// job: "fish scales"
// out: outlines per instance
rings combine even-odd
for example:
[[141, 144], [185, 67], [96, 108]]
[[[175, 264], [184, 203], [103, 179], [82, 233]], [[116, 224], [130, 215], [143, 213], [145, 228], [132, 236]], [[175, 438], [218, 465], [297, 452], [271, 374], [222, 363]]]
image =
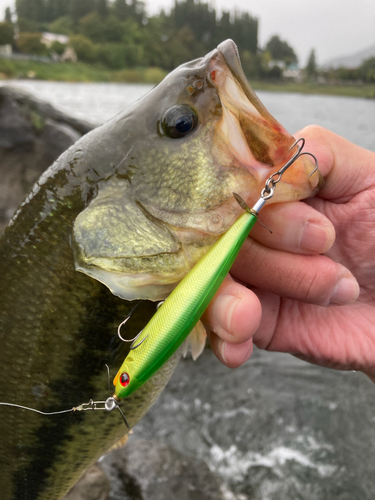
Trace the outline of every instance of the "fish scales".
[[[116, 373], [130, 348], [116, 336], [117, 327], [131, 311], [131, 317], [121, 334], [130, 339], [142, 330], [154, 313], [156, 302], [165, 298], [188, 271], [237, 218], [241, 210], [231, 194], [236, 191], [249, 205], [257, 199], [266, 178], [289, 158], [294, 139], [268, 112], [253, 93], [243, 74], [235, 45], [229, 39], [208, 55], [177, 68], [158, 86], [141, 99], [105, 124], [86, 135], [59, 158], [42, 176], [15, 215], [0, 241], [0, 401], [19, 404], [47, 412], [71, 408], [92, 399], [103, 400], [108, 397], [106, 363]], [[2, 500], [59, 500], [90, 465], [125, 435], [124, 426], [117, 412], [79, 412], [46, 417], [12, 407], [0, 406], [0, 479]], [[155, 401], [171, 375], [179, 359], [178, 352], [145, 384], [124, 402], [123, 409], [130, 426], [135, 425]], [[277, 190], [276, 202], [310, 196], [319, 186], [315, 179], [306, 179], [313, 166], [307, 157], [302, 157], [285, 175]]]
[[[105, 362], [115, 366], [126, 353], [125, 346], [119, 344], [113, 334], [119, 323], [134, 305], [115, 297], [101, 284], [74, 271], [71, 247], [69, 241], [71, 224], [68, 219], [82, 207], [66, 202], [58, 216], [53, 209], [39, 227], [35, 227], [35, 219], [39, 217], [40, 197], [45, 197], [49, 185], [41, 188], [18, 219], [18, 223], [32, 228], [27, 240], [18, 233], [7, 230], [2, 241], [0, 266], [2, 278], [1, 303], [0, 401], [9, 401], [9, 393], [14, 401], [46, 411], [74, 407], [94, 396], [104, 399], [108, 396]], [[2, 462], [0, 469], [0, 481], [3, 498], [32, 499], [57, 499], [79, 478], [82, 468], [87, 467], [109, 447], [124, 435], [124, 428], [117, 415], [103, 415], [98, 412], [56, 416], [48, 418], [13, 408], [5, 410], [0, 421], [0, 455]], [[174, 361], [159, 376], [159, 389], [154, 384], [127, 404], [127, 417], [132, 424], [141, 418], [167, 380]], [[155, 309], [154, 303], [145, 302], [135, 310], [131, 323], [134, 329], [129, 335], [136, 334], [143, 325], [143, 316], [150, 317]], [[40, 252], [38, 243], [47, 236], [47, 243]], [[9, 460], [10, 452], [15, 453], [16, 460]], [[11, 478], [17, 486], [12, 488]], [[17, 283], [22, 283], [21, 291]]]

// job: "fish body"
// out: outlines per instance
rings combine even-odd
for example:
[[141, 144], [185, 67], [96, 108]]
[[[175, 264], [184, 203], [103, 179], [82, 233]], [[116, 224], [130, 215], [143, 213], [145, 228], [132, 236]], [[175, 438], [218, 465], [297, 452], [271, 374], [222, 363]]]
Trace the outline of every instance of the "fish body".
[[[226, 41], [209, 55], [178, 67], [158, 86], [133, 105], [85, 136], [61, 156], [41, 177], [19, 208], [0, 240], [0, 401], [19, 404], [47, 412], [74, 407], [90, 400], [104, 400], [108, 397], [106, 363], [116, 374], [129, 349], [116, 336], [117, 325], [132, 312], [125, 335], [131, 339], [146, 325], [155, 312], [155, 302], [166, 298], [177, 284], [238, 217], [240, 209], [232, 195], [235, 191], [250, 204], [258, 196], [265, 179], [289, 158], [294, 139], [268, 112], [253, 93], [244, 77], [234, 42]], [[124, 435], [124, 426], [117, 412], [81, 412], [47, 417], [3, 405], [0, 409], [0, 483], [2, 500], [60, 500], [87, 468]], [[127, 398], [126, 417], [132, 427], [143, 416], [156, 399], [176, 366], [179, 357], [177, 352], [141, 387]], [[306, 171], [311, 171], [311, 163], [305, 157], [289, 170], [274, 199], [279, 201], [307, 197], [319, 187], [316, 178], [307, 179]]]

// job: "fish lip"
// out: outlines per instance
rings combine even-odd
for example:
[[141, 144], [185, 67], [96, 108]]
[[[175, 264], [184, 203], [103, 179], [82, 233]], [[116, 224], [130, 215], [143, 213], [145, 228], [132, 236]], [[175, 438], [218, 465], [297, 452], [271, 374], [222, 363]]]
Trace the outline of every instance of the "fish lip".
[[[282, 133], [286, 132], [284, 128], [273, 116], [267, 109], [255, 93], [248, 81], [242, 67], [238, 49], [234, 41], [230, 39], [228, 39], [219, 44], [216, 50], [218, 54], [222, 57], [226, 65], [239, 84], [249, 102], [251, 103], [258, 112], [274, 129], [279, 131]], [[291, 138], [289, 146], [295, 141]]]
[[243, 70], [240, 59], [238, 49], [236, 45], [233, 40], [228, 39], [218, 45], [217, 50], [222, 57], [223, 57], [225, 62], [232, 73], [239, 82], [247, 97], [250, 99], [250, 88]]

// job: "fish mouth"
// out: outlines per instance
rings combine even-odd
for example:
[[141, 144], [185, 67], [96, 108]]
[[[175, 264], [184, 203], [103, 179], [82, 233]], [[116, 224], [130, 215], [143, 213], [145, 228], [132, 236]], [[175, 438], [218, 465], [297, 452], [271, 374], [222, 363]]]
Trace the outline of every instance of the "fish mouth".
[[[208, 66], [208, 80], [215, 86], [220, 97], [223, 111], [222, 117], [215, 130], [214, 141], [221, 157], [229, 157], [234, 165], [247, 170], [262, 184], [271, 174], [281, 168], [292, 156], [298, 150], [292, 147], [296, 140], [268, 111], [253, 91], [243, 71], [236, 45], [232, 40], [226, 40], [220, 44], [212, 54]], [[283, 178], [283, 188], [278, 188], [274, 201], [286, 201], [292, 199], [301, 199], [314, 195], [321, 185], [322, 179], [320, 174], [308, 176], [315, 168], [315, 164], [309, 156], [302, 156], [288, 170]]]

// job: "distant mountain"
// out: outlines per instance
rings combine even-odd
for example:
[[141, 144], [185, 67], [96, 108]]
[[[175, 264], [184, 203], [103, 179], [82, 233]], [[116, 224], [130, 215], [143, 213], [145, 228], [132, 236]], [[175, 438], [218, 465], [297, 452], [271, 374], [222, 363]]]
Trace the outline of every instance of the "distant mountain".
[[356, 68], [361, 65], [364, 60], [371, 57], [375, 57], [375, 44], [368, 48], [359, 52], [357, 52], [351, 55], [343, 56], [337, 58], [331, 59], [321, 65], [324, 68], [337, 68], [341, 67], [352, 68]]

